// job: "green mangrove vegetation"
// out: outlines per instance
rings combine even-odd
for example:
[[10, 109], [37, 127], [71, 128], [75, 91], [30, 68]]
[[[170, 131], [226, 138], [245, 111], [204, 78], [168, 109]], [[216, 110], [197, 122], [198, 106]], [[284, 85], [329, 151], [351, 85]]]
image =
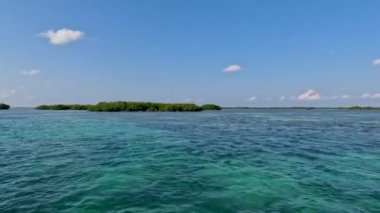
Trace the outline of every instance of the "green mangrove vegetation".
[[219, 106], [214, 104], [206, 104], [201, 106], [202, 110], [219, 110], [223, 109]]
[[157, 111], [200, 111], [203, 109], [202, 108], [194, 104], [180, 103], [162, 103], [140, 102], [127, 102], [119, 101], [117, 102], [101, 102], [88, 108], [89, 111], [105, 111], [109, 112], [130, 111], [128, 112], [147, 111], [154, 112]]
[[90, 105], [81, 105], [77, 104], [71, 105], [66, 105], [60, 104], [58, 105], [41, 105], [37, 107], [36, 108], [36, 109], [41, 110], [86, 110], [88, 109]]
[[349, 107], [345, 109], [352, 110], [380, 110], [380, 107], [376, 107], [364, 106], [366, 107], [360, 106], [351, 106], [353, 107]]
[[115, 102], [100, 102], [95, 105], [61, 105], [63, 104], [57, 105], [42, 105], [37, 107], [36, 109], [41, 110], [86, 110], [96, 112], [120, 112], [124, 111], [131, 112], [159, 112], [157, 111], [166, 112], [195, 112], [205, 110], [221, 110], [221, 107], [213, 104], [208, 104], [201, 106], [195, 104], [189, 103], [165, 103], [143, 102], [134, 102], [119, 101]]
[[0, 103], [0, 110], [6, 110], [10, 109], [10, 106], [6, 104], [2, 103]]

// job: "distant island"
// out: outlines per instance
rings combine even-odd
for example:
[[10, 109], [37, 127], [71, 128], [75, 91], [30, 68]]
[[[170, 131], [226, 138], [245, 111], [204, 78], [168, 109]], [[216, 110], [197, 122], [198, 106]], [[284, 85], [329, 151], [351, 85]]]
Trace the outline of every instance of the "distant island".
[[[165, 112], [193, 112], [209, 110], [234, 109], [268, 109], [278, 110], [283, 109], [306, 110], [380, 110], [380, 107], [362, 106], [338, 107], [244, 107], [221, 107], [217, 105], [213, 104], [207, 104], [200, 106], [190, 103], [166, 103], [144, 102], [136, 102], [118, 101], [116, 102], [100, 102], [94, 105], [72, 104], [43, 105], [38, 106], [34, 109], [41, 110], [84, 110], [96, 112], [120, 112], [124, 111], [129, 112], [156, 112], [160, 111]], [[9, 109], [9, 105], [4, 104], [0, 104], [0, 109]]]
[[81, 105], [77, 104], [69, 105], [65, 105], [61, 104], [57, 105], [42, 105], [35, 108], [38, 110], [84, 110], [96, 112], [160, 112], [194, 112], [208, 110], [219, 110], [223, 109], [220, 106], [212, 104], [208, 104], [200, 106], [190, 103], [165, 103], [143, 102], [133, 102], [119, 101], [117, 102], [101, 102], [95, 105]]
[[6, 104], [2, 103], [0, 103], [0, 110], [6, 110], [10, 109], [10, 106]]
[[358, 106], [354, 106], [350, 107], [344, 109], [353, 110], [380, 110], [380, 107], [372, 107], [368, 106], [364, 107]]

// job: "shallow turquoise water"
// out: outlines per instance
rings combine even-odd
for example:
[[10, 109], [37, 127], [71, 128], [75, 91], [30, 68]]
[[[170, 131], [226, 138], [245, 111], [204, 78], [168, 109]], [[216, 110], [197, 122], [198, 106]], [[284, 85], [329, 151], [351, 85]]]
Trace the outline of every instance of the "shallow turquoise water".
[[99, 113], [75, 111], [37, 111], [30, 109], [15, 109], [8, 111], [0, 111], [0, 212], [270, 212], [380, 212], [380, 112], [374, 111], [302, 110], [223, 110], [219, 112], [175, 113]]

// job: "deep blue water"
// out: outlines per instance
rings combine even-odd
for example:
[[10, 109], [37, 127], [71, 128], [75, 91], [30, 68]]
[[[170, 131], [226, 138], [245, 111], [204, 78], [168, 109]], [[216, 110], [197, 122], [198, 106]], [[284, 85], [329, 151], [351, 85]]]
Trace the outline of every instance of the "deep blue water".
[[37, 111], [30, 109], [13, 109], [8, 111], [0, 111], [0, 212], [380, 212], [380, 111], [310, 110], [224, 110], [217, 112], [173, 113], [100, 113], [81, 111]]

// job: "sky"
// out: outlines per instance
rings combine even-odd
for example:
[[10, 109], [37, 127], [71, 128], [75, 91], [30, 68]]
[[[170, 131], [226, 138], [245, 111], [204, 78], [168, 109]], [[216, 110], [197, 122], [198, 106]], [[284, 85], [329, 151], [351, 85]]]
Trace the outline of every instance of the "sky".
[[92, 104], [101, 101], [139, 101], [211, 103], [227, 106], [279, 107], [284, 106], [340, 106], [363, 105], [380, 106], [380, 1], [376, 0], [309, 0], [159, 0], [56, 0], [2, 0], [0, 4], [0, 101], [15, 106], [36, 106], [42, 104]]

